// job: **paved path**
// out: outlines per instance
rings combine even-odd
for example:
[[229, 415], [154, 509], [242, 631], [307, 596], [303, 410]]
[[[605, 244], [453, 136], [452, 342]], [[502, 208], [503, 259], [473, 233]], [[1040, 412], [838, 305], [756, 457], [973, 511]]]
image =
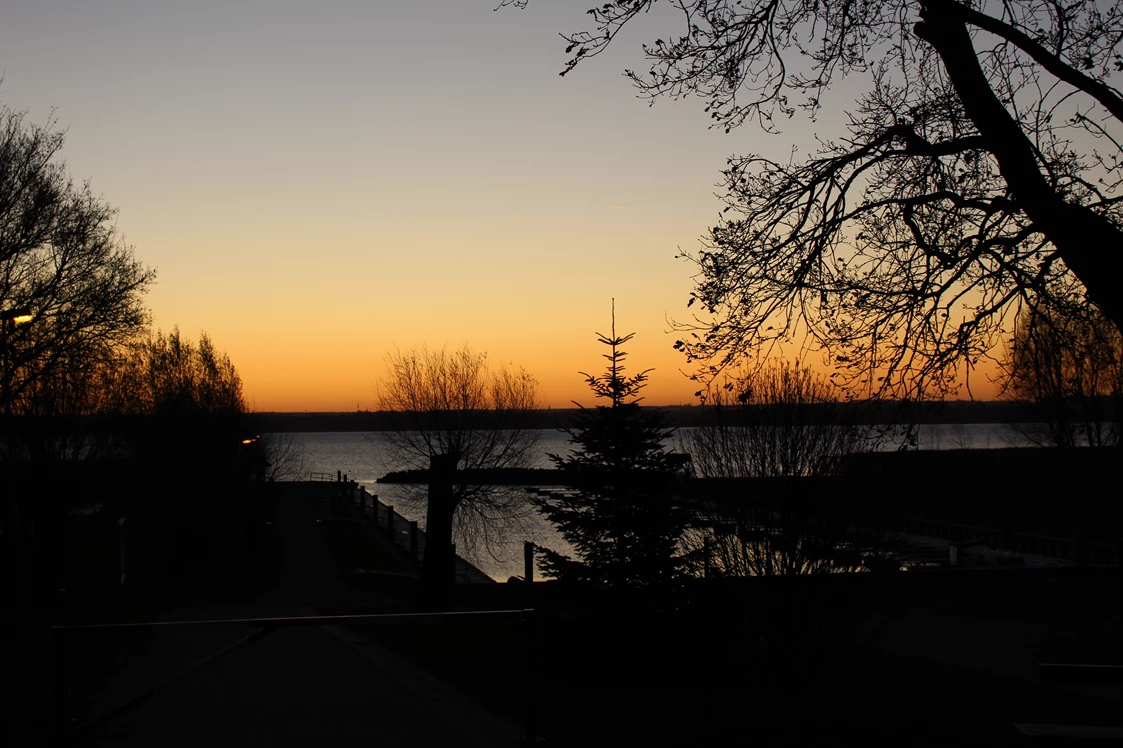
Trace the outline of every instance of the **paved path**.
[[[199, 746], [210, 742], [243, 746], [371, 745], [388, 746], [514, 746], [519, 732], [446, 685], [347, 629], [331, 627], [286, 628], [160, 688], [152, 699], [89, 733], [81, 744], [113, 746]], [[274, 583], [249, 603], [238, 605], [168, 608], [156, 620], [193, 620], [314, 615], [317, 608], [339, 606], [349, 592], [317, 521], [325, 517], [321, 503], [288, 496], [277, 507], [278, 566]], [[146, 641], [118, 664], [118, 674], [104, 681], [84, 704], [77, 705], [80, 719], [103, 712], [253, 631], [242, 626], [218, 629], [163, 631], [144, 635]], [[102, 646], [122, 643], [103, 641]]]
[[163, 689], [151, 701], [94, 731], [88, 744], [122, 746], [202, 746], [210, 742], [242, 746], [514, 746], [516, 733], [496, 719], [465, 719], [461, 712], [472, 710], [457, 703], [455, 698], [426, 698], [390, 668], [376, 659], [366, 659], [347, 644], [319, 627], [281, 630], [244, 650]]

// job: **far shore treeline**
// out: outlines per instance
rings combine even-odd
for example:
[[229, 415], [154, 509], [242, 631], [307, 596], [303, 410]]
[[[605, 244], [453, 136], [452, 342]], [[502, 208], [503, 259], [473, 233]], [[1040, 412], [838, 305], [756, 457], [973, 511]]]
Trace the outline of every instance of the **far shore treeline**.
[[[916, 404], [880, 401], [861, 401], [844, 406], [843, 412], [851, 416], [854, 423], [873, 424], [914, 423], [925, 424], [1031, 423], [1041, 420], [1033, 403], [1006, 401], [945, 401]], [[383, 410], [349, 412], [257, 412], [250, 415], [253, 428], [262, 433], [305, 432], [383, 431], [392, 429], [392, 419]], [[532, 410], [527, 427], [545, 429], [566, 428], [572, 425], [578, 408]], [[706, 425], [706, 406], [678, 405], [657, 408], [666, 414], [669, 425], [673, 427], [690, 427]], [[839, 409], [835, 405], [831, 412], [831, 418], [837, 418]], [[813, 413], [817, 406], [806, 406]]]

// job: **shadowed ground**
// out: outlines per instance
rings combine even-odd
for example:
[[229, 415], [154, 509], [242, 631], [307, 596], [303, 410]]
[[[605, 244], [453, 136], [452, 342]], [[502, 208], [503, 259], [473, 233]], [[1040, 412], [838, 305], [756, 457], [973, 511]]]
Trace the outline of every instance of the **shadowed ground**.
[[[79, 744], [124, 746], [221, 744], [274, 746], [297, 745], [513, 745], [517, 732], [432, 677], [381, 649], [378, 644], [335, 626], [284, 629], [159, 689], [152, 699], [88, 733]], [[196, 620], [313, 615], [320, 609], [361, 604], [365, 612], [403, 610], [403, 597], [369, 588], [351, 590], [338, 558], [325, 540], [329, 531], [326, 502], [286, 490], [277, 504], [273, 579], [247, 603], [235, 605], [134, 604], [128, 620]], [[249, 626], [225, 628], [74, 636], [68, 647], [71, 719], [80, 724], [254, 631]], [[366, 567], [381, 564], [388, 572], [401, 570], [392, 558], [379, 555], [376, 544], [370, 542]], [[84, 620], [98, 619], [97, 611], [82, 611]]]
[[[524, 585], [467, 585], [459, 591], [459, 604], [482, 609], [519, 608], [533, 600], [541, 611], [534, 690], [542, 734], [559, 746], [760, 744], [764, 745], [1024, 745], [1012, 729], [1013, 721], [1118, 724], [1119, 690], [1040, 684], [1038, 662], [1119, 661], [1118, 578], [1105, 570], [906, 573], [875, 584], [874, 606], [858, 647], [811, 680], [780, 685], [721, 653], [727, 638], [745, 635], [735, 627], [689, 628], [644, 615], [599, 616], [603, 600], [570, 605], [563, 587], [548, 582], [528, 592]], [[255, 745], [513, 745], [526, 707], [519, 633], [511, 622], [448, 625], [315, 627], [285, 630], [162, 689], [151, 701], [89, 733], [89, 745], [198, 745], [207, 741]], [[401, 557], [386, 550], [357, 523], [328, 522], [326, 501], [305, 499], [289, 486], [277, 505], [272, 578], [239, 605], [192, 604], [188, 600], [133, 603], [128, 620], [188, 620], [409, 610], [409, 577], [374, 578], [351, 588], [342, 569], [352, 567], [404, 572]], [[98, 714], [251, 632], [246, 628], [100, 635], [94, 640], [73, 639], [68, 654], [71, 713], [80, 720]], [[39, 724], [8, 744], [33, 745], [46, 741], [43, 714], [26, 721]], [[72, 621], [113, 620], [112, 610], [81, 610]], [[28, 681], [30, 690], [45, 689], [43, 656]]]

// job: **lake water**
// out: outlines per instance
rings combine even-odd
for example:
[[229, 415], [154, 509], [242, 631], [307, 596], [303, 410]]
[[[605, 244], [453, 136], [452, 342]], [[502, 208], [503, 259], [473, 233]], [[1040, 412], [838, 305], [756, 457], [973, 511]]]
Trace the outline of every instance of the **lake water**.
[[[383, 503], [392, 505], [399, 514], [424, 525], [424, 487], [377, 483], [378, 479], [391, 471], [409, 467], [395, 462], [382, 432], [317, 432], [287, 434], [303, 451], [303, 464], [299, 474], [290, 479], [307, 480], [312, 473], [345, 474], [378, 496]], [[525, 516], [504, 532], [472, 544], [461, 538], [458, 543], [458, 553], [473, 562], [483, 571], [499, 581], [504, 581], [510, 576], [522, 574], [523, 543], [528, 540], [561, 552], [570, 552], [569, 547], [548, 522], [532, 510], [529, 490], [514, 489], [526, 495]], [[917, 441], [919, 449], [981, 449], [1031, 445], [1017, 430], [1006, 424], [936, 424], [920, 426]], [[568, 435], [555, 430], [542, 430], [540, 435], [534, 467], [547, 468], [553, 467], [547, 456], [551, 453], [564, 454], [569, 450]], [[891, 436], [878, 445], [879, 450], [896, 450], [900, 438]]]

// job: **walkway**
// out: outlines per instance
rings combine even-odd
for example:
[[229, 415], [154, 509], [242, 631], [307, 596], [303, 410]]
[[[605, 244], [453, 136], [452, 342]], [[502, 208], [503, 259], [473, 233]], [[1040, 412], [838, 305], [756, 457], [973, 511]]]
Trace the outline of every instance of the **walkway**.
[[[513, 746], [520, 732], [431, 676], [343, 627], [286, 628], [162, 687], [151, 700], [90, 731], [81, 744], [123, 746], [196, 746], [212, 742], [245, 746], [369, 745], [390, 746]], [[247, 605], [167, 608], [155, 620], [194, 620], [311, 615], [347, 604], [349, 589], [321, 532], [326, 512], [321, 500], [284, 497], [277, 507], [278, 572], [272, 585]], [[103, 712], [253, 631], [244, 627], [128, 634], [143, 639], [143, 644], [122, 642], [118, 634], [97, 643], [73, 641], [77, 648], [121, 646], [126, 653], [116, 675], [104, 680], [84, 704], [75, 704], [82, 718]], [[378, 604], [377, 592], [365, 592], [364, 607]]]
[[142, 746], [198, 746], [213, 742], [243, 746], [451, 746], [490, 746], [515, 745], [515, 730], [486, 715], [469, 722], [461, 713], [472, 709], [454, 694], [440, 694], [427, 698], [378, 657], [362, 657], [354, 647], [321, 628], [285, 629], [160, 691], [154, 699], [93, 732], [87, 745]]

